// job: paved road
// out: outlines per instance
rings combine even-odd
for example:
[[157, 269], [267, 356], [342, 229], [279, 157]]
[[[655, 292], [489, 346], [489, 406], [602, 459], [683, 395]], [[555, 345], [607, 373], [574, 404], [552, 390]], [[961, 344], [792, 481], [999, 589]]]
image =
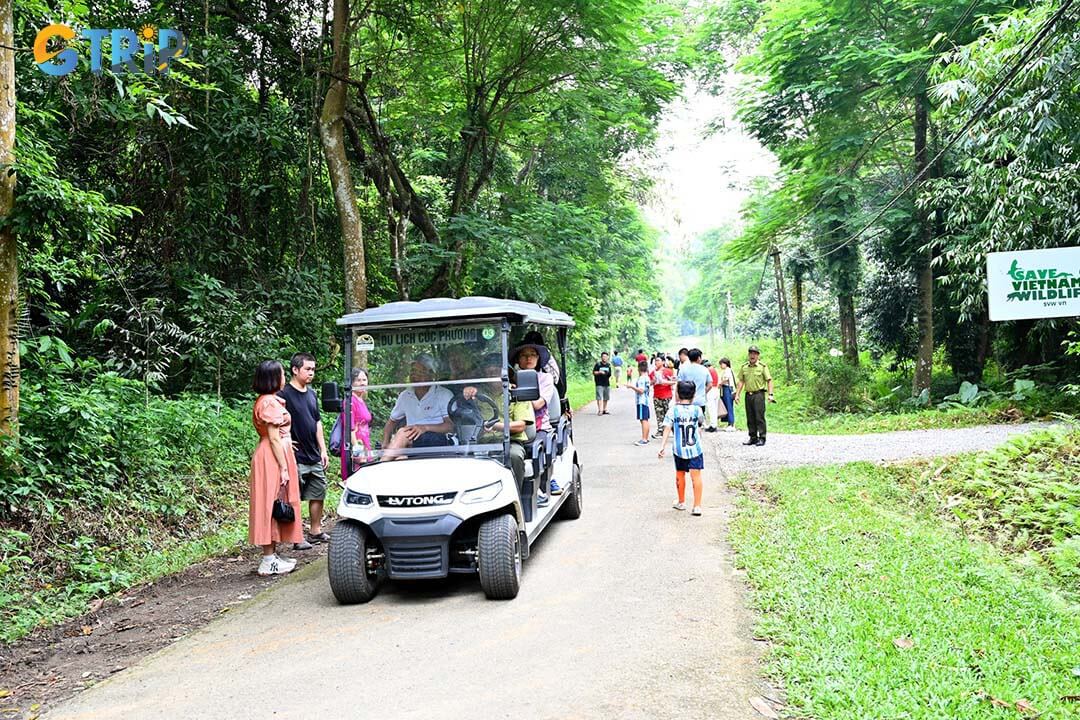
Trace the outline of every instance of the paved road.
[[616, 393], [611, 415], [600, 418], [584, 410], [576, 418], [576, 434], [584, 467], [584, 515], [577, 521], [559, 521], [546, 530], [526, 563], [521, 594], [511, 602], [486, 601], [476, 580], [463, 578], [417, 588], [389, 586], [368, 606], [337, 606], [328, 587], [324, 561], [310, 566], [203, 629], [55, 708], [48, 718], [326, 718], [339, 716], [393, 718], [759, 718], [747, 699], [764, 691], [741, 585], [722, 539], [729, 498], [718, 493], [715, 470], [706, 470], [705, 516], [698, 518], [672, 510], [672, 461], [658, 461], [655, 446], [632, 447], [637, 430], [629, 391]]
[[579, 520], [557, 522], [545, 532], [526, 564], [522, 590], [514, 602], [487, 602], [474, 578], [421, 586], [390, 586], [369, 605], [344, 607], [336, 605], [326, 581], [325, 562], [315, 563], [212, 624], [52, 710], [48, 718], [306, 718], [658, 718], [761, 719], [747, 701], [756, 694], [772, 694], [760, 679], [759, 649], [754, 642], [742, 584], [723, 539], [733, 498], [722, 487], [723, 476], [783, 465], [856, 460], [889, 460], [990, 447], [1026, 426], [837, 437], [772, 436], [765, 448], [742, 448], [743, 433], [705, 434], [710, 447], [703, 518], [672, 510], [672, 461], [656, 459], [656, 445], [632, 447], [637, 430], [629, 391], [613, 391], [612, 415], [600, 419], [587, 409], [576, 418], [576, 434], [585, 468], [585, 513]]

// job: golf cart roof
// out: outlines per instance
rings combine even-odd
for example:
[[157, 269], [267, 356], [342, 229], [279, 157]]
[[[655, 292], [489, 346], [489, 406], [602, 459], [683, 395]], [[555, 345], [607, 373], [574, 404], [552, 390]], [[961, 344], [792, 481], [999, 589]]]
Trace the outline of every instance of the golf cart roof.
[[458, 298], [435, 298], [418, 301], [402, 301], [390, 303], [346, 315], [337, 320], [338, 326], [365, 326], [419, 324], [448, 321], [464, 321], [489, 318], [504, 318], [514, 323], [528, 323], [552, 326], [574, 327], [574, 321], [569, 315], [535, 303], [478, 296]]

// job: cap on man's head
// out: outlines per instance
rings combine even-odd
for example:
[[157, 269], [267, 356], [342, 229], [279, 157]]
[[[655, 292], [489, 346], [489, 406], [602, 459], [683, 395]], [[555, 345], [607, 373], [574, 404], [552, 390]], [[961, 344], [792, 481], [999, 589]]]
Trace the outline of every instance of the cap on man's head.
[[751, 345], [748, 350], [748, 353], [753, 353], [760, 354], [760, 349], [755, 345]]
[[415, 356], [412, 362], [420, 365], [426, 368], [433, 375], [437, 373], [435, 359], [430, 354], [422, 353]]

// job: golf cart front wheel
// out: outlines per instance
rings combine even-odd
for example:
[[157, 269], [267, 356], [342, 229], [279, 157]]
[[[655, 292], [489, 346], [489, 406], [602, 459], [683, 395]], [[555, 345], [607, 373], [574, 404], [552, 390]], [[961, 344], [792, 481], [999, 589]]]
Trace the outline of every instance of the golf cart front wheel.
[[489, 599], [513, 599], [519, 592], [522, 569], [522, 548], [516, 520], [512, 515], [504, 514], [487, 519], [480, 527], [478, 535], [478, 561], [481, 586]]
[[339, 603], [346, 604], [367, 603], [377, 594], [381, 581], [379, 571], [370, 567], [369, 537], [364, 527], [357, 523], [346, 520], [342, 520], [334, 525], [328, 556], [328, 574], [332, 591]]

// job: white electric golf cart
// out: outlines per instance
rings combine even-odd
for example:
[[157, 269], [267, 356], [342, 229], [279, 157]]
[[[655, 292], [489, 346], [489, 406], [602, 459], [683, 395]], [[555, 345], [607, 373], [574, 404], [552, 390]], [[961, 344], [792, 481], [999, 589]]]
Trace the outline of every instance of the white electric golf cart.
[[[570, 316], [536, 304], [482, 297], [392, 303], [341, 317], [346, 347], [345, 378], [351, 378], [353, 366], [367, 369], [368, 385], [362, 397], [370, 415], [370, 448], [351, 442], [352, 406], [347, 382], [343, 393], [335, 382], [323, 385], [323, 410], [343, 413], [343, 438], [356, 462], [345, 483], [329, 550], [329, 582], [340, 603], [368, 602], [384, 581], [444, 578], [451, 573], [478, 573], [484, 593], [491, 599], [509, 599], [518, 595], [523, 563], [537, 537], [556, 516], [574, 519], [582, 513], [581, 468], [574, 445], [570, 409], [566, 400], [565, 355], [567, 330], [574, 325]], [[550, 430], [511, 437], [511, 402], [527, 402], [535, 406], [543, 391]], [[521, 351], [538, 370], [515, 368], [516, 351], [526, 347], [539, 353]], [[512, 470], [513, 456], [526, 458], [520, 487]]]

